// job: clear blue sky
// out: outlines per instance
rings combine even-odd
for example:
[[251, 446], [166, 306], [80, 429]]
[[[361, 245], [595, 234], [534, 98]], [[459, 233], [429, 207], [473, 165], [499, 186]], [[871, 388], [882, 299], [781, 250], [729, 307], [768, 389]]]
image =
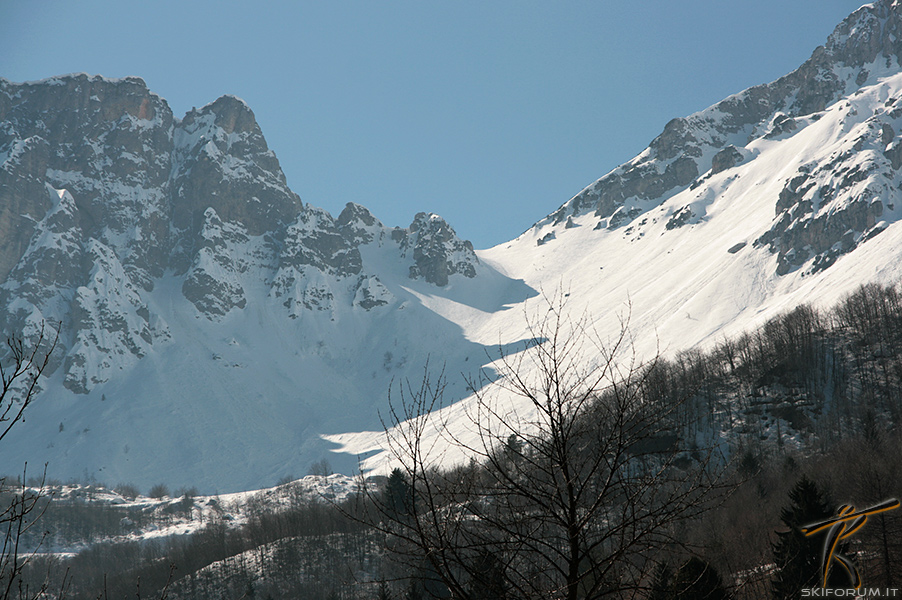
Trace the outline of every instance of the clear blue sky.
[[337, 214], [349, 200], [365, 205], [387, 225], [408, 225], [416, 211], [442, 214], [460, 234], [481, 249], [513, 238], [596, 179], [642, 150], [671, 118], [695, 112], [749, 86], [770, 81], [801, 65], [841, 20], [861, 4], [861, 0], [701, 0], [617, 2], [504, 0], [369, 1], [262, 1], [0, 0], [0, 76], [18, 82], [74, 72], [143, 78], [152, 90], [168, 100], [177, 118], [230, 92], [249, 102], [292, 187], [305, 201]]

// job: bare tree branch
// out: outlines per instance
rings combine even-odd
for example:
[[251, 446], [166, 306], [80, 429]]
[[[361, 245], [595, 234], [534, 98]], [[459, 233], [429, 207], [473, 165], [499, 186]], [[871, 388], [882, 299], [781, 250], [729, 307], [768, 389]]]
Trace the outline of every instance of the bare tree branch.
[[[621, 320], [618, 336], [605, 342], [585, 317], [571, 320], [563, 293], [548, 299], [542, 316], [528, 320], [529, 339], [520, 353], [510, 354], [501, 349], [497, 375], [485, 372], [468, 382], [475, 401], [468, 413], [469, 438], [433, 412], [443, 404], [444, 373], [433, 379], [428, 370], [419, 386], [405, 383], [392, 396], [386, 429], [390, 449], [399, 467], [393, 475], [394, 485], [404, 487], [407, 502], [402, 512], [377, 494], [369, 492], [370, 522], [386, 534], [390, 549], [402, 564], [441, 585], [434, 594], [457, 598], [592, 599], [640, 591], [648, 584], [650, 570], [660, 548], [681, 546], [680, 525], [703, 514], [727, 487], [724, 460], [712, 450], [698, 452], [694, 460], [685, 459], [679, 444], [681, 399], [665, 398], [655, 392], [655, 358], [643, 364], [633, 352], [627, 317]], [[469, 465], [440, 469], [441, 449], [450, 446], [472, 457]]]

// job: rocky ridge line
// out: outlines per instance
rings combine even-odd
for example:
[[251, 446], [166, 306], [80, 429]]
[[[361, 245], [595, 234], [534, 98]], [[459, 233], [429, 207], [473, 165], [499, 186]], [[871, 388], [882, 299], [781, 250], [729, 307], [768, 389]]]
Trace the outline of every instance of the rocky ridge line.
[[148, 90], [141, 78], [116, 80], [79, 74], [20, 84], [0, 79], [0, 234], [0, 306], [6, 307], [2, 328], [35, 336], [41, 322], [61, 322], [61, 353], [67, 388], [84, 393], [171, 339], [171, 329], [146, 298], [165, 277], [179, 278], [181, 292], [204, 319], [215, 322], [248, 305], [249, 290], [266, 286], [268, 296], [285, 307], [286, 317], [297, 318], [306, 312], [356, 307], [367, 311], [390, 305], [391, 293], [363, 263], [359, 248], [368, 243], [391, 244], [398, 261], [409, 264], [410, 276], [443, 287], [454, 274], [474, 278], [478, 261], [471, 245], [459, 239], [447, 223], [435, 215], [417, 215], [409, 229], [387, 229], [362, 207], [350, 204], [336, 220], [325, 211], [305, 204], [289, 189], [275, 153], [270, 150], [249, 106], [237, 97], [225, 96], [177, 120], [164, 100]]

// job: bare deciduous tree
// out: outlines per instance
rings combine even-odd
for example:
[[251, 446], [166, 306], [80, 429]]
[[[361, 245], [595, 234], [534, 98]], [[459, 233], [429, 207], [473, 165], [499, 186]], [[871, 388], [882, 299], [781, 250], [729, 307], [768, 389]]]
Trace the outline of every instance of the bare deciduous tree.
[[[23, 545], [48, 504], [44, 500], [49, 496], [45, 485], [46, 467], [38, 485], [26, 486], [27, 472], [23, 471], [21, 481], [9, 481], [0, 478], [0, 497], [4, 498], [0, 510], [0, 599], [16, 598], [23, 599], [40, 598], [47, 590], [47, 583], [28, 589], [20, 577], [38, 548], [33, 546], [27, 549]], [[14, 425], [22, 420], [26, 410], [39, 391], [38, 382], [49, 364], [50, 357], [56, 345], [58, 336], [49, 337], [42, 326], [36, 340], [30, 346], [20, 337], [10, 337], [7, 341], [8, 354], [0, 362], [0, 440], [7, 436]], [[43, 536], [30, 536], [39, 546]]]
[[[620, 334], [608, 344], [583, 320], [570, 320], [562, 297], [548, 301], [546, 314], [530, 321], [530, 339], [521, 353], [501, 355], [497, 374], [470, 383], [474, 397], [465, 434], [434, 416], [444, 394], [444, 375], [400, 388], [400, 399], [393, 402], [387, 430], [390, 447], [406, 485], [407, 500], [399, 503], [397, 480], [386, 500], [371, 497], [371, 521], [387, 534], [388, 546], [407, 567], [417, 569], [435, 594], [457, 598], [589, 599], [637, 595], [649, 585], [653, 560], [663, 548], [681, 545], [680, 524], [702, 515], [718, 492], [727, 488], [713, 452], [700, 451], [690, 460], [679, 443], [675, 415], [680, 401], [659, 398], [649, 377], [654, 363], [640, 364], [633, 353], [626, 322], [621, 323]], [[438, 449], [449, 444], [471, 456], [470, 465], [441, 469]], [[439, 437], [429, 434], [432, 427], [439, 427]]]
[[22, 337], [11, 337], [7, 339], [8, 351], [4, 361], [0, 360], [0, 383], [3, 387], [0, 391], [0, 441], [6, 436], [15, 424], [23, 418], [25, 410], [32, 402], [38, 390], [38, 381], [47, 367], [58, 338], [58, 333], [51, 339], [46, 335], [43, 325], [35, 342], [29, 348]]

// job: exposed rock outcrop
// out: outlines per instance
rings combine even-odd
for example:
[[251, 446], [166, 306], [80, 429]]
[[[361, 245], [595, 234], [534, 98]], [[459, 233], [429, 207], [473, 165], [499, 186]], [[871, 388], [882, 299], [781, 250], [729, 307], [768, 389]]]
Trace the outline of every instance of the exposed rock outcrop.
[[[277, 158], [268, 147], [252, 111], [241, 99], [227, 95], [176, 120], [167, 104], [138, 78], [114, 79], [78, 74], [21, 84], [0, 80], [0, 305], [4, 310], [0, 325], [8, 331], [29, 331], [42, 322], [61, 324], [58, 355], [67, 388], [82, 394], [107, 381], [115, 370], [127, 368], [171, 338], [168, 327], [148, 299], [160, 282], [174, 277], [177, 290], [203, 320], [216, 323], [249, 306], [252, 297], [269, 298], [284, 306], [285, 316], [297, 319], [308, 311], [381, 310], [395, 298], [375, 274], [366, 272], [359, 248], [392, 240], [390, 232], [362, 206], [349, 204], [337, 220], [323, 210], [305, 205], [288, 187]], [[461, 240], [439, 217], [420, 215], [391, 250], [401, 263], [409, 263], [410, 277], [445, 286], [454, 273], [473, 278], [477, 261], [471, 245]]]
[[418, 213], [407, 230], [397, 229], [392, 232], [392, 238], [399, 243], [404, 255], [412, 258], [414, 263], [409, 269], [411, 279], [421, 278], [430, 283], [440, 286], [448, 285], [450, 275], [459, 274], [469, 278], [475, 277], [478, 261], [471, 243], [460, 239], [445, 220], [434, 214]]

